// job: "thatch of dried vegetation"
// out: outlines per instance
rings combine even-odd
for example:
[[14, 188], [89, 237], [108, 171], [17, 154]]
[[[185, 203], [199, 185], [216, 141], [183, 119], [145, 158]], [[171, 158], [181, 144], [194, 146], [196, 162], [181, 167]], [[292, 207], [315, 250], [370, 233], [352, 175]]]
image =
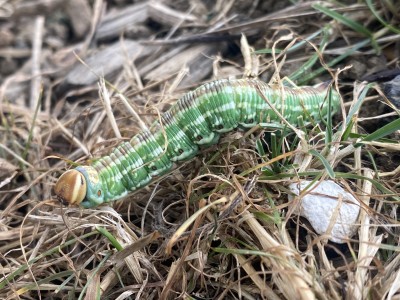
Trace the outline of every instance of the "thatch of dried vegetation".
[[[400, 267], [397, 203], [400, 199], [399, 82], [394, 79], [399, 74], [400, 10], [397, 1], [283, 1], [145, 1], [31, 0], [25, 1], [9, 0], [0, 3], [0, 299], [175, 299], [399, 299]], [[186, 92], [209, 80], [257, 76], [267, 82], [293, 82], [299, 86], [332, 80], [342, 95], [342, 111], [326, 124], [312, 124], [302, 129], [303, 135], [259, 128], [226, 134], [218, 145], [202, 150], [199, 156], [123, 200], [91, 209], [62, 206], [51, 191], [63, 170], [107, 154], [113, 146], [140, 131], [141, 122], [149, 124]], [[329, 234], [318, 236], [306, 220], [293, 214], [296, 201], [289, 203], [287, 185], [300, 179], [322, 180], [333, 179], [356, 197], [361, 208], [357, 233], [343, 244], [330, 243]]]

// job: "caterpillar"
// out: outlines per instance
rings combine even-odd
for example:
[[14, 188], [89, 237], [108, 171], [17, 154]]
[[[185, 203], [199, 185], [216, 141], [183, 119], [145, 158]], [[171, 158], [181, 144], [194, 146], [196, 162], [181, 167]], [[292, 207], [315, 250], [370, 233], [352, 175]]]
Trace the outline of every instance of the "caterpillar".
[[210, 82], [203, 85], [181, 97], [177, 102], [146, 130], [135, 135], [130, 140], [121, 143], [108, 155], [98, 159], [89, 165], [85, 166], [79, 166], [62, 174], [54, 187], [54, 191], [58, 199], [67, 204], [78, 205], [88, 208], [122, 198], [129, 193], [145, 186], [155, 177], [162, 175], [171, 170], [176, 162], [187, 160], [195, 156], [199, 151], [199, 146], [209, 146], [217, 143], [221, 134], [232, 130], [238, 127], [250, 128], [263, 123], [281, 123], [278, 112], [291, 124], [296, 125], [300, 116], [307, 121], [313, 120], [318, 121], [328, 117], [329, 111], [333, 114], [337, 111], [340, 101], [340, 95], [334, 90], [329, 94], [328, 83], [313, 87], [308, 86], [296, 88], [284, 87], [277, 85], [270, 85], [257, 79], [224, 79]]

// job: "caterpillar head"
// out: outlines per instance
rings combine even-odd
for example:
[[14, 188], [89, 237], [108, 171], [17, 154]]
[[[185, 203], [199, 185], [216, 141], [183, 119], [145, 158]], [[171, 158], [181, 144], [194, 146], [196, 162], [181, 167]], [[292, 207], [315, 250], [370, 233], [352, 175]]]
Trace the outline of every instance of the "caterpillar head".
[[54, 191], [58, 199], [65, 204], [72, 205], [80, 205], [86, 208], [95, 206], [103, 202], [104, 195], [101, 182], [99, 179], [99, 174], [93, 167], [87, 166], [80, 166], [74, 169], [69, 170], [62, 174], [58, 180], [54, 188]]

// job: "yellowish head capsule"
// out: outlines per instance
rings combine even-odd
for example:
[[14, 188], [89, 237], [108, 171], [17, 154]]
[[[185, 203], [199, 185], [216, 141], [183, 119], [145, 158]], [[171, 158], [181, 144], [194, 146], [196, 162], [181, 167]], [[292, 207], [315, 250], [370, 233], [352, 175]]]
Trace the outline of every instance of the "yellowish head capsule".
[[74, 169], [67, 171], [61, 175], [56, 184], [54, 188], [54, 191], [58, 199], [62, 201], [65, 204], [75, 205], [79, 205], [84, 199], [87, 191], [87, 187], [86, 180], [82, 173]]

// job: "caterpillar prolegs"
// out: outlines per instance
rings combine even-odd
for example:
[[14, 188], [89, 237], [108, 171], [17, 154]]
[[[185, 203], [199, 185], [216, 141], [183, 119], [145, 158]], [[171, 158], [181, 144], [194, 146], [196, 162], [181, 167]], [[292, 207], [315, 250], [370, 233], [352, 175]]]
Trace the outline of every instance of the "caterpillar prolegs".
[[[219, 80], [207, 83], [186, 94], [181, 98], [150, 127], [148, 131], [144, 131], [136, 135], [128, 142], [121, 143], [108, 155], [97, 160], [88, 166], [79, 166], [74, 169], [66, 171], [59, 179], [54, 188], [56, 196], [65, 203], [80, 205], [86, 208], [95, 206], [121, 198], [129, 193], [147, 185], [154, 177], [162, 175], [172, 169], [174, 163], [192, 158], [198, 153], [200, 145], [207, 146], [217, 143], [221, 133], [228, 132], [239, 126], [249, 128], [262, 123], [280, 123], [280, 118], [276, 112], [277, 111], [291, 124], [296, 125], [300, 116], [305, 120], [313, 119], [317, 121], [328, 117], [328, 106], [330, 102], [332, 114], [338, 110], [340, 95], [334, 90], [329, 94], [326, 83], [315, 87], [292, 88], [275, 85], [269, 85], [257, 79], [236, 79], [234, 80]], [[331, 94], [329, 102], [327, 96]]]

